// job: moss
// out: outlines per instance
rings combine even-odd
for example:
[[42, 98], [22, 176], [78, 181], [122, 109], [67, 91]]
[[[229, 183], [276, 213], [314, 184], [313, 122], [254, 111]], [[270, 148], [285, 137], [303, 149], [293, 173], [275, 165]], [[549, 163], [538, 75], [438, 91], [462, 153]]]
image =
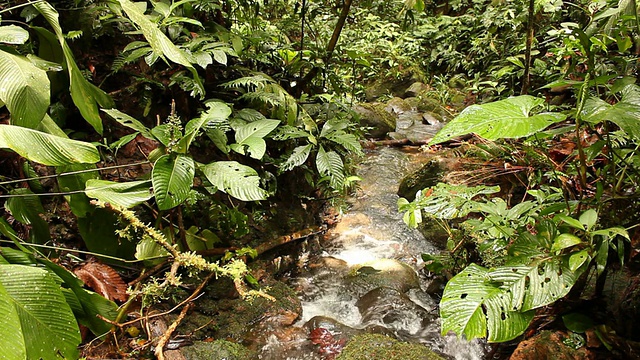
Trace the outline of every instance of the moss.
[[445, 359], [423, 345], [415, 343], [405, 343], [383, 335], [375, 334], [365, 334], [356, 336], [349, 342], [337, 359], [338, 360], [405, 360], [410, 359], [433, 360], [442, 360]]
[[391, 129], [395, 129], [396, 123], [396, 117], [390, 113], [385, 110], [387, 105], [384, 103], [359, 103], [360, 106], [372, 112], [387, 126]]
[[211, 342], [196, 342], [191, 346], [181, 348], [181, 352], [187, 360], [205, 360], [216, 359], [239, 360], [246, 360], [253, 359], [255, 355], [252, 351], [241, 345], [236, 343], [224, 340], [218, 340]]

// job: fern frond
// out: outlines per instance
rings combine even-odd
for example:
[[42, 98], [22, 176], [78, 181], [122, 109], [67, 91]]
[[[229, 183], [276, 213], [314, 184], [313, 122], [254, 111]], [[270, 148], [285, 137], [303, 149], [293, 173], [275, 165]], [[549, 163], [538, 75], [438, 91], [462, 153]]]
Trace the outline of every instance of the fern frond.
[[356, 154], [359, 156], [363, 155], [362, 148], [359, 141], [357, 139], [353, 134], [349, 134], [341, 130], [340, 131], [336, 131], [332, 133], [328, 136], [326, 138], [339, 145], [346, 149], [348, 151]]
[[261, 91], [250, 92], [243, 95], [238, 99], [250, 100], [250, 102], [257, 101], [257, 102], [272, 106], [282, 106], [284, 102], [282, 97], [277, 94]]
[[341, 157], [336, 152], [332, 151], [326, 152], [322, 146], [320, 146], [318, 152], [316, 159], [316, 166], [320, 174], [324, 176], [328, 176], [330, 185], [333, 189], [340, 190], [344, 183], [345, 176], [343, 163]]
[[263, 74], [257, 74], [252, 76], [244, 77], [230, 81], [221, 85], [226, 88], [244, 88], [249, 90], [253, 90], [262, 89], [265, 85], [273, 82], [273, 80], [267, 76]]
[[308, 144], [304, 146], [299, 146], [294, 149], [292, 153], [289, 157], [281, 166], [281, 171], [288, 171], [292, 169], [305, 163], [308, 158], [313, 147], [313, 144]]

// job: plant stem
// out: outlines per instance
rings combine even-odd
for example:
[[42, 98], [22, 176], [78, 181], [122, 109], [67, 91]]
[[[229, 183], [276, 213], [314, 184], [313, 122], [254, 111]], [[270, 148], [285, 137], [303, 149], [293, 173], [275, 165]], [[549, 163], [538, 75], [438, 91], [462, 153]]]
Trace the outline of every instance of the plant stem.
[[533, 24], [534, 22], [535, 0], [529, 0], [528, 16], [527, 31], [526, 46], [525, 57], [525, 65], [523, 82], [521, 91], [521, 95], [527, 94], [530, 82], [531, 51], [534, 34], [534, 28]]

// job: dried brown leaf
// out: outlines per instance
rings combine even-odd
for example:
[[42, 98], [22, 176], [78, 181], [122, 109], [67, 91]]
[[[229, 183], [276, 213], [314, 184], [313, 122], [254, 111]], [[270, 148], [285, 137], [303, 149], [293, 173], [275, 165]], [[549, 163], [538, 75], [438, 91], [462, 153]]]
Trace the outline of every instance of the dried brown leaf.
[[94, 260], [90, 260], [75, 268], [73, 271], [77, 277], [81, 279], [88, 287], [110, 300], [123, 302], [128, 299], [127, 290], [127, 285], [120, 276], [114, 269], [107, 265]]

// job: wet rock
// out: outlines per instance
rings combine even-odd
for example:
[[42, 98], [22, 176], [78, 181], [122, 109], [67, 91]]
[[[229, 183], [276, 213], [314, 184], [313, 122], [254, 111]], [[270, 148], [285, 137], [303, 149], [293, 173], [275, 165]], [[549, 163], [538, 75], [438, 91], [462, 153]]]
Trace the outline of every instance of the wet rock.
[[323, 257], [315, 258], [310, 261], [307, 266], [312, 274], [316, 275], [323, 274], [343, 276], [347, 274], [349, 270], [349, 266], [346, 261], [329, 256], [325, 256]]
[[421, 113], [428, 113], [439, 121], [445, 121], [450, 119], [452, 115], [440, 101], [423, 94], [417, 97], [413, 97], [404, 99], [405, 103], [407, 104], [417, 111]]
[[442, 180], [446, 169], [441, 159], [437, 157], [434, 157], [419, 169], [419, 170], [408, 175], [403, 178], [399, 186], [398, 195], [410, 201], [413, 201], [418, 190], [420, 190], [434, 186]]
[[543, 331], [541, 333], [527, 340], [521, 342], [511, 356], [509, 360], [534, 360], [543, 359], [566, 360], [588, 360], [595, 359], [595, 355], [589, 350], [583, 347], [576, 349], [564, 343], [568, 336], [566, 333], [558, 331], [557, 332]]
[[315, 329], [320, 328], [326, 329], [335, 335], [340, 335], [342, 334], [347, 337], [351, 337], [363, 332], [362, 330], [356, 329], [348, 326], [332, 318], [324, 316], [315, 316], [308, 321], [302, 326], [310, 332]]
[[405, 93], [407, 88], [417, 80], [410, 77], [399, 79], [380, 79], [371, 84], [368, 84], [365, 89], [365, 97], [367, 101], [374, 101], [381, 97], [390, 95], [393, 96], [401, 96]]
[[415, 343], [405, 343], [383, 335], [369, 334], [356, 336], [350, 341], [337, 358], [339, 360], [407, 360], [412, 359], [429, 360], [441, 360], [443, 358], [423, 345]]
[[216, 359], [239, 360], [248, 360], [252, 359], [256, 356], [252, 351], [241, 345], [233, 342], [222, 340], [216, 340], [212, 342], [197, 341], [192, 345], [181, 348], [182, 355], [188, 360], [207, 360]]
[[360, 298], [356, 304], [362, 316], [362, 323], [383, 325], [388, 328], [391, 328], [412, 334], [416, 333], [433, 321], [437, 318], [434, 314], [429, 313], [427, 310], [415, 303], [406, 295], [397, 290], [385, 287], [380, 287], [369, 292]]
[[388, 101], [385, 107], [385, 111], [391, 114], [401, 114], [413, 111], [415, 109], [403, 99], [398, 97], [394, 97]]
[[367, 134], [369, 137], [378, 138], [382, 138], [389, 132], [394, 131], [396, 124], [396, 117], [385, 110], [386, 105], [379, 103], [361, 103], [353, 106], [353, 109], [360, 118], [360, 125], [370, 128]]
[[405, 92], [404, 95], [405, 98], [410, 97], [415, 97], [424, 92], [431, 91], [432, 89], [430, 86], [425, 84], [421, 82], [415, 82], [409, 86]]
[[195, 312], [185, 319], [179, 328], [179, 333], [192, 333], [195, 338], [203, 339], [207, 337], [229, 339], [245, 345], [258, 346], [266, 342], [266, 338], [273, 333], [293, 324], [300, 317], [302, 310], [300, 301], [295, 291], [282, 282], [271, 280], [264, 283], [263, 291], [276, 299], [276, 302], [260, 296], [246, 300], [239, 298], [231, 299], [227, 298], [217, 299], [208, 296], [199, 299]]
[[390, 259], [381, 259], [354, 266], [351, 270], [349, 275], [346, 279], [347, 285], [350, 291], [360, 296], [378, 287], [385, 287], [397, 290], [403, 293], [414, 288], [420, 288], [419, 279], [413, 268], [408, 265], [396, 260]]

